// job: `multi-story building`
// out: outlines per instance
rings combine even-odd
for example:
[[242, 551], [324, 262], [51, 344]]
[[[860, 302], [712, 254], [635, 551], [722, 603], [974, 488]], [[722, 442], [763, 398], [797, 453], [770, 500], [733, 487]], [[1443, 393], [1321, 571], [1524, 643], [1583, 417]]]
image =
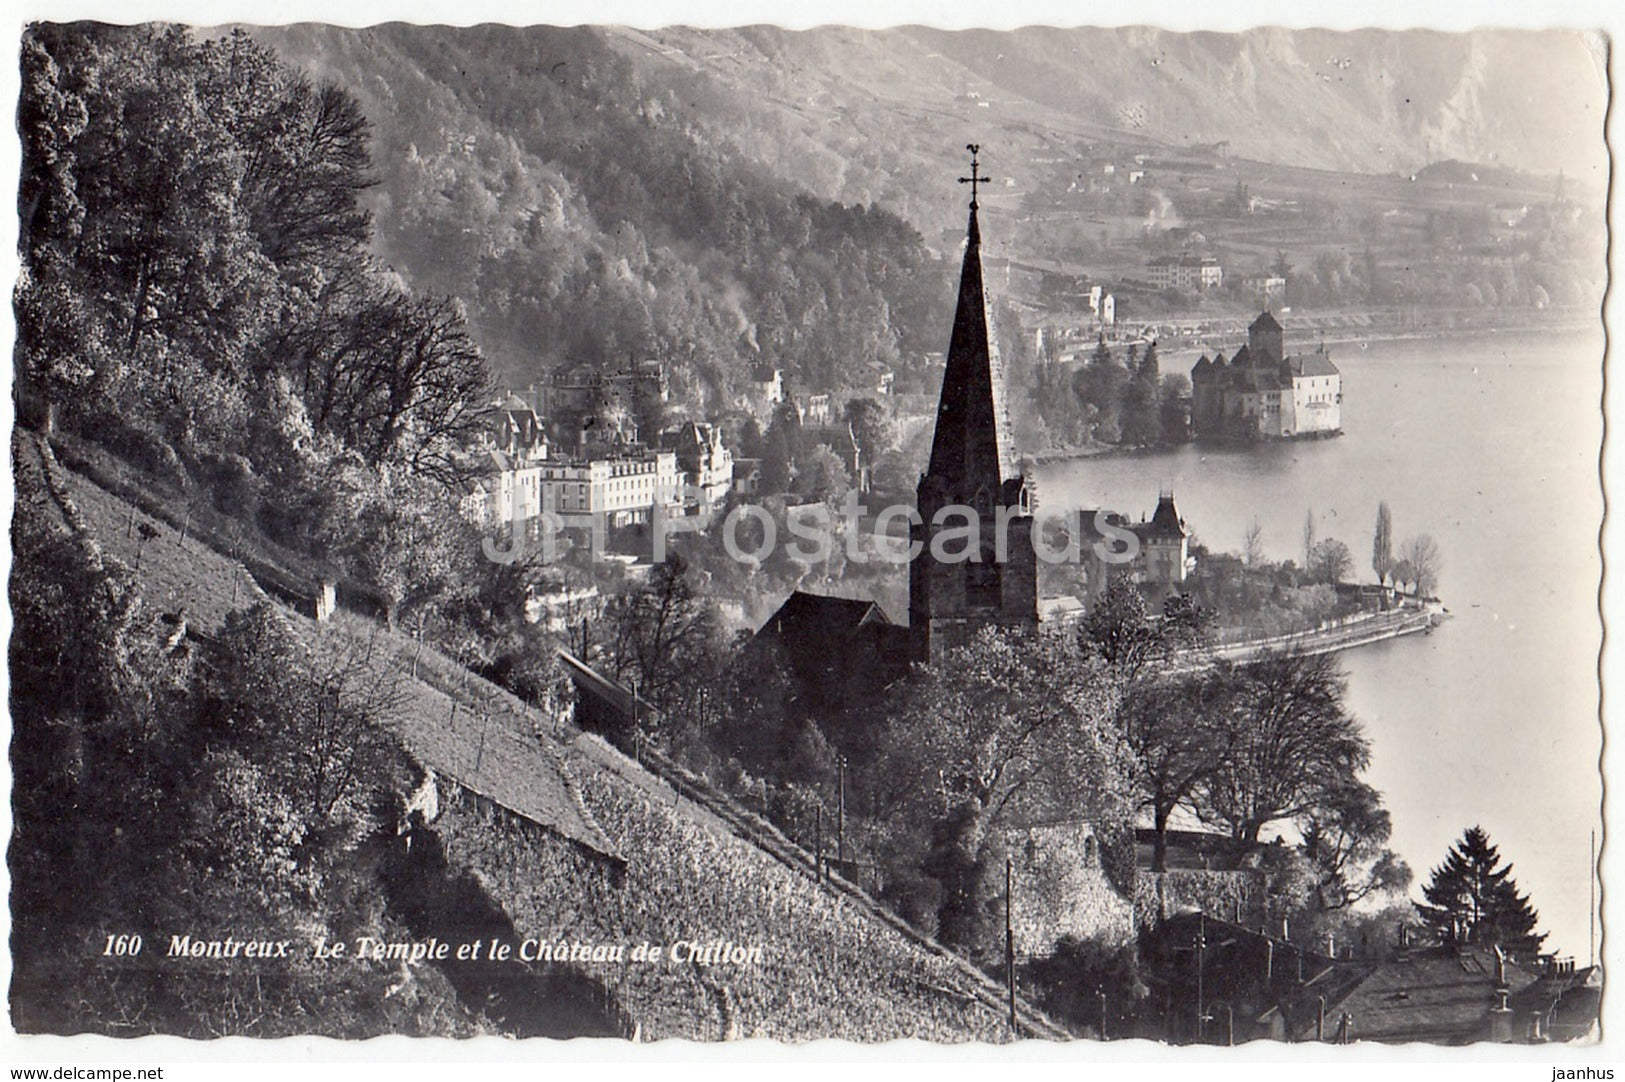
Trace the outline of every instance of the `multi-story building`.
[[488, 446], [516, 460], [531, 461], [546, 459], [548, 452], [548, 440], [542, 420], [532, 405], [512, 392], [496, 397], [482, 413], [483, 435]]
[[1150, 261], [1147, 268], [1149, 280], [1158, 287], [1205, 291], [1220, 288], [1223, 283], [1223, 266], [1215, 257], [1185, 254], [1156, 257]]
[[667, 433], [663, 441], [664, 447], [675, 454], [682, 481], [689, 489], [683, 500], [686, 508], [695, 510], [714, 509], [724, 504], [734, 482], [734, 460], [731, 452], [722, 441], [720, 430], [714, 424], [690, 421]]
[[1189, 535], [1183, 519], [1179, 516], [1171, 490], [1159, 494], [1159, 502], [1150, 520], [1130, 527], [1140, 540], [1140, 553], [1135, 575], [1140, 583], [1165, 588], [1174, 587], [1184, 583], [1195, 568], [1195, 559], [1189, 553]]
[[656, 506], [669, 513], [676, 513], [681, 502], [682, 482], [675, 453], [633, 447], [611, 457], [576, 460], [549, 460], [539, 465], [540, 510], [554, 514], [565, 528], [591, 528], [599, 525], [615, 529], [649, 522]]
[[539, 529], [542, 501], [540, 479], [544, 459], [527, 459], [514, 456], [502, 450], [489, 449], [474, 454], [475, 471], [459, 506], [464, 518], [482, 529], [496, 530], [508, 527], [517, 519], [526, 523], [532, 536]]

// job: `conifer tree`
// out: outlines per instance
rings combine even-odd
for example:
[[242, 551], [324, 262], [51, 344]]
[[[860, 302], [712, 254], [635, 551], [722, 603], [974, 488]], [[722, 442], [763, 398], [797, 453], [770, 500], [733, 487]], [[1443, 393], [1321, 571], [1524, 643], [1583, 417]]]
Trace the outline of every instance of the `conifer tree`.
[[1520, 894], [1512, 877], [1511, 863], [1500, 866], [1500, 854], [1481, 827], [1473, 826], [1453, 845], [1442, 864], [1434, 869], [1423, 891], [1427, 904], [1417, 903], [1418, 913], [1445, 941], [1498, 946], [1517, 957], [1531, 957], [1537, 954], [1546, 935], [1533, 932], [1538, 916], [1526, 895]]

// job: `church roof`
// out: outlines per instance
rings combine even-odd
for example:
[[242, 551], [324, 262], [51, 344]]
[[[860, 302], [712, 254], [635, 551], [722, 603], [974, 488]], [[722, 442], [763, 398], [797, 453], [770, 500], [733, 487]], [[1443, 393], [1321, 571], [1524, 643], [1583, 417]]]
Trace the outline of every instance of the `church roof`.
[[837, 597], [796, 590], [788, 597], [780, 608], [763, 626], [762, 632], [770, 631], [784, 640], [793, 648], [821, 648], [825, 639], [844, 636], [862, 627], [874, 624], [886, 625], [894, 623], [878, 603], [870, 599]]
[[1250, 324], [1249, 330], [1260, 330], [1281, 331], [1282, 327], [1272, 314], [1266, 310]]
[[980, 488], [998, 497], [1006, 482], [1019, 477], [1002, 398], [1001, 367], [990, 340], [980, 256], [980, 237], [976, 205], [973, 200], [968, 218], [968, 238], [927, 473], [927, 477], [941, 483], [948, 494], [968, 504]]

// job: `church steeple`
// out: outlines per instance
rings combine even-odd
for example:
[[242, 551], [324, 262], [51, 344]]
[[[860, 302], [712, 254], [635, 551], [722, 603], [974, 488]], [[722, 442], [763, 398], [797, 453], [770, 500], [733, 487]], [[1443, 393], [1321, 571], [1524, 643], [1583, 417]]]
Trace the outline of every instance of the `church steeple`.
[[[972, 186], [966, 248], [929, 463], [917, 490], [918, 516], [909, 533], [917, 555], [910, 561], [910, 635], [912, 659], [922, 662], [940, 660], [946, 650], [967, 640], [986, 624], [1031, 627], [1037, 623], [1037, 563], [1032, 541], [1033, 519], [1022, 499], [1022, 481], [1014, 464], [1009, 425], [1002, 398], [1002, 373], [987, 314], [981, 268], [977, 189], [984, 181], [973, 143], [971, 175], [960, 180]], [[971, 537], [949, 534], [969, 517]], [[936, 541], [952, 536], [955, 548], [939, 551]], [[996, 512], [996, 508], [1014, 509], [1015, 514]]]
[[971, 143], [972, 161], [971, 175], [959, 181], [971, 185], [967, 241], [928, 470], [922, 481], [922, 495], [927, 485], [937, 486], [936, 493], [947, 502], [971, 503], [980, 491], [997, 503], [1006, 503], [1006, 483], [1018, 479], [1008, 435], [1008, 422], [1002, 402], [1001, 371], [996, 348], [991, 343], [981, 267], [977, 188], [988, 181], [979, 171], [978, 145]]

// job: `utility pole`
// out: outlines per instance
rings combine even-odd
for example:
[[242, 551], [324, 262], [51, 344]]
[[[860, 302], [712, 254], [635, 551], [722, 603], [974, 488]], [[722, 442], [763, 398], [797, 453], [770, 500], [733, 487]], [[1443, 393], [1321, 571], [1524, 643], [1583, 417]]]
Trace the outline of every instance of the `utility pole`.
[[1205, 1038], [1204, 1013], [1204, 974], [1205, 936], [1205, 912], [1199, 915], [1199, 927], [1195, 944], [1197, 976], [1197, 1043], [1203, 1043]]
[[844, 840], [845, 800], [845, 790], [844, 781], [847, 763], [846, 757], [842, 755], [837, 759], [838, 775], [837, 831], [837, 862], [844, 866], [845, 859]]
[[631, 696], [631, 713], [632, 733], [635, 757], [638, 763], [642, 766], [642, 745], [638, 706], [637, 684], [635, 680], [630, 680]]
[[1016, 1008], [1012, 909], [1013, 889], [1013, 860], [1007, 856], [1006, 863], [1006, 888], [1005, 921], [1006, 943], [1006, 976], [1008, 997], [1009, 1021], [1012, 1033], [1016, 1032], [1017, 1025]]
[[820, 803], [815, 810], [815, 877], [821, 884], [825, 878], [822, 830], [822, 807]]

